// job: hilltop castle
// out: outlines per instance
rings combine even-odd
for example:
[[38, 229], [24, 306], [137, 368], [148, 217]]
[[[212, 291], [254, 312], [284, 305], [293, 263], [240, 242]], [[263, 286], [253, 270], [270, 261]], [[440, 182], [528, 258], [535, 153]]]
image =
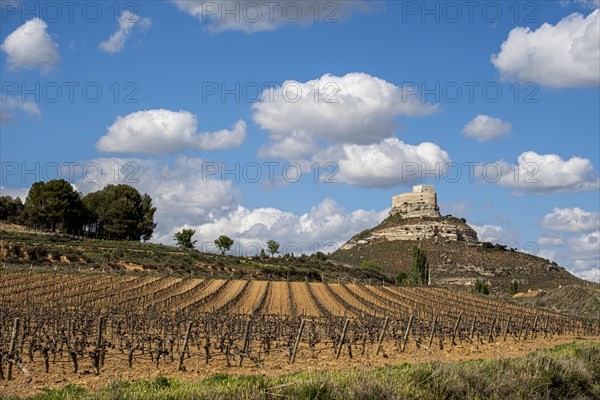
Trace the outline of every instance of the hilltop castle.
[[433, 185], [418, 185], [413, 187], [412, 193], [404, 193], [397, 195], [392, 198], [392, 208], [389, 215], [394, 215], [398, 214], [406, 218], [417, 217], [430, 217], [437, 218], [441, 217], [437, 203], [437, 197]]
[[477, 234], [464, 220], [450, 216], [442, 217], [437, 202], [437, 197], [433, 185], [418, 185], [413, 187], [413, 192], [398, 194], [392, 198], [392, 207], [389, 218], [377, 227], [354, 237], [341, 247], [342, 250], [348, 250], [358, 245], [364, 245], [379, 240], [396, 241], [432, 239], [436, 241], [463, 242], [470, 244], [478, 244]]

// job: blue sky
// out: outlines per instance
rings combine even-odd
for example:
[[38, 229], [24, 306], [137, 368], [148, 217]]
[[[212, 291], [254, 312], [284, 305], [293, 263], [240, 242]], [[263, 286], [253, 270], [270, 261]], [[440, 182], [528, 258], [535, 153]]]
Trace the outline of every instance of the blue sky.
[[375, 225], [388, 214], [392, 196], [422, 182], [435, 183], [442, 213], [463, 216], [477, 229], [480, 239], [503, 243], [555, 260], [583, 278], [599, 280], [600, 58], [598, 1], [491, 2], [275, 1], [155, 1], [123, 2], [38, 2], [2, 1], [0, 42], [2, 194], [26, 196], [26, 190], [34, 181], [66, 176], [83, 194], [111, 183], [126, 182], [152, 195], [158, 209], [155, 242], [172, 243], [172, 234], [183, 226], [196, 228], [199, 243], [211, 243], [219, 234], [228, 234], [242, 245], [274, 239], [309, 252], [317, 248], [329, 250], [362, 229]]

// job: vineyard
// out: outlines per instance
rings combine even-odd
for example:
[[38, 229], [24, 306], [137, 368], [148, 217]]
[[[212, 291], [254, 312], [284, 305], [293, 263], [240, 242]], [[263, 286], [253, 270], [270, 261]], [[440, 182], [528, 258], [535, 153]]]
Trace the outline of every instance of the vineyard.
[[524, 345], [548, 342], [561, 338], [600, 336], [600, 321], [573, 318], [438, 287], [410, 287], [358, 281], [320, 282], [258, 281], [249, 277], [245, 280], [209, 278], [205, 279], [93, 274], [30, 273], [29, 272], [0, 272], [0, 379], [26, 383], [45, 374], [86, 374], [97, 376], [112, 370], [126, 370], [130, 368], [159, 369], [179, 373], [199, 372], [207, 365], [214, 371], [244, 368], [288, 368], [296, 364], [308, 365], [312, 360], [336, 362], [365, 359], [395, 359], [406, 353], [427, 356], [448, 348], [479, 348], [494, 343], [520, 343]]

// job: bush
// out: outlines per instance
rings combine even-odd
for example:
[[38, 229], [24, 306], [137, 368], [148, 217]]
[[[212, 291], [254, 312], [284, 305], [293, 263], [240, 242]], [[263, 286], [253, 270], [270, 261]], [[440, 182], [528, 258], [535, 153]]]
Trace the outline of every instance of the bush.
[[484, 242], [480, 245], [484, 248], [487, 249], [493, 249], [494, 247], [494, 245], [490, 242]]
[[475, 285], [473, 289], [473, 292], [485, 295], [489, 295], [489, 285], [485, 283], [478, 279], [475, 281]]
[[399, 272], [396, 277], [397, 283], [403, 284], [408, 282], [408, 275], [404, 272]]

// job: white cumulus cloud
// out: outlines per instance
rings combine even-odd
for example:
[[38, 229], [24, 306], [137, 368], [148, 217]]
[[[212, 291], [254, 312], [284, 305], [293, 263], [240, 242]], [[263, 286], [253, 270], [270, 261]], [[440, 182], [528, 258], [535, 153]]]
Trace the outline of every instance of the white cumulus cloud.
[[511, 165], [503, 161], [497, 162], [495, 168], [484, 167], [482, 171], [484, 179], [489, 182], [496, 182], [500, 185], [515, 189], [516, 195], [525, 192], [540, 194], [559, 193], [567, 193], [597, 190], [600, 186], [600, 179], [594, 169], [590, 159], [574, 156], [567, 160], [562, 159], [558, 154], [538, 154], [533, 151], [527, 151], [518, 156], [517, 165]]
[[504, 78], [525, 82], [530, 81], [543, 85], [560, 88], [597, 86], [600, 82], [600, 10], [597, 9], [586, 16], [579, 13], [574, 13], [564, 18], [555, 25], [545, 23], [536, 30], [526, 27], [517, 27], [510, 32], [507, 40], [502, 43], [500, 53], [492, 55], [491, 60]]
[[222, 213], [237, 206], [236, 198], [238, 194], [231, 181], [216, 179], [208, 173], [213, 170], [202, 159], [178, 156], [172, 164], [161, 160], [117, 157], [98, 158], [81, 162], [74, 172], [76, 187], [84, 194], [99, 190], [110, 184], [128, 184], [151, 196], [157, 209], [155, 221], [159, 223], [152, 241], [173, 245], [172, 236], [177, 230], [187, 224], [203, 224], [220, 217]]
[[[211, 173], [214, 163], [207, 164], [203, 159], [178, 156], [172, 164], [159, 160], [115, 157], [94, 159], [83, 162], [74, 175], [78, 176], [83, 169], [87, 172], [75, 180], [76, 187], [84, 194], [101, 189], [109, 184], [127, 183], [150, 195], [157, 210], [155, 221], [158, 225], [151, 241], [173, 245], [173, 234], [185, 227], [195, 229], [199, 248], [211, 251], [215, 239], [224, 233], [245, 247], [236, 247], [239, 254], [255, 254], [264, 244], [271, 239], [277, 240], [285, 252], [310, 253], [317, 251], [333, 251], [356, 233], [379, 223], [386, 217], [389, 210], [362, 210], [346, 211], [333, 200], [325, 199], [302, 214], [297, 214], [277, 208], [264, 207], [251, 209], [244, 206], [239, 202], [240, 194], [232, 182], [215, 178]], [[14, 189], [7, 193], [17, 193]]]
[[211, 32], [221, 32], [229, 30], [240, 31], [247, 33], [275, 30], [284, 26], [307, 25], [314, 23], [336, 23], [348, 18], [355, 12], [367, 12], [379, 9], [380, 1], [352, 0], [321, 0], [305, 1], [289, 0], [249, 2], [234, 0], [209, 1], [171, 0], [181, 10], [205, 23]]
[[426, 142], [416, 145], [407, 144], [395, 137], [386, 139], [378, 143], [366, 145], [349, 144], [333, 146], [318, 153], [313, 159], [321, 165], [325, 165], [332, 162], [337, 164], [339, 169], [336, 179], [354, 186], [367, 187], [391, 187], [399, 185], [408, 185], [422, 181], [422, 171], [437, 171], [440, 176], [444, 166], [451, 161], [448, 153], [432, 142]]
[[249, 209], [240, 205], [228, 214], [209, 223], [195, 227], [199, 237], [208, 239], [207, 248], [213, 248], [212, 241], [221, 234], [225, 234], [235, 239], [240, 245], [238, 252], [245, 255], [252, 255], [257, 253], [261, 247], [265, 247], [268, 240], [274, 239], [280, 243], [280, 249], [282, 253], [292, 252], [296, 254], [305, 253], [309, 254], [316, 251], [333, 252], [355, 233], [376, 225], [387, 216], [388, 210], [378, 211], [368, 211], [360, 209], [352, 212], [347, 212], [343, 209], [332, 199], [325, 199], [306, 213], [299, 215], [275, 208], [265, 208]]
[[497, 139], [509, 133], [512, 128], [511, 122], [505, 121], [499, 118], [492, 117], [480, 114], [464, 126], [463, 133], [466, 137], [474, 139], [481, 142]]
[[312, 148], [306, 145], [298, 152], [298, 139], [305, 143], [320, 141], [340, 143], [370, 144], [391, 136], [398, 127], [395, 118], [399, 116], [416, 116], [429, 115], [437, 112], [438, 106], [421, 102], [419, 98], [409, 94], [403, 89], [383, 80], [364, 73], [350, 73], [340, 77], [327, 74], [318, 79], [305, 82], [287, 81], [280, 87], [268, 89], [263, 92], [259, 101], [253, 104], [253, 120], [259, 127], [268, 131], [272, 143], [261, 151], [266, 154], [282, 157], [290, 153], [300, 153], [309, 154]]
[[561, 237], [547, 234], [543, 234], [538, 240], [539, 245], [548, 246], [563, 246], [566, 244], [563, 238]]
[[226, 129], [213, 132], [197, 133], [197, 117], [188, 111], [173, 111], [162, 109], [155, 109], [136, 112], [123, 117], [118, 117], [114, 123], [109, 127], [107, 133], [97, 141], [96, 147], [102, 152], [129, 153], [165, 154], [173, 153], [187, 149], [204, 150], [214, 150], [232, 148], [241, 145], [246, 136], [246, 123], [242, 120], [238, 121], [230, 131]]
[[13, 121], [14, 117], [15, 111], [24, 112], [30, 116], [35, 117], [41, 117], [41, 112], [38, 106], [35, 102], [31, 101], [21, 101], [18, 97], [14, 96], [8, 96], [0, 93], [0, 97], [2, 98], [2, 102], [0, 104], [0, 125], [4, 125], [9, 123]]
[[124, 47], [126, 41], [135, 27], [139, 27], [143, 29], [151, 26], [151, 19], [149, 18], [141, 17], [129, 11], [123, 11], [119, 19], [118, 24], [119, 25], [117, 31], [112, 34], [107, 40], [100, 43], [98, 48], [108, 53], [113, 53], [120, 52]]
[[29, 70], [37, 67], [41, 67], [42, 71], [47, 72], [57, 65], [60, 60], [58, 49], [59, 46], [53, 40], [46, 30], [48, 26], [45, 21], [38, 18], [33, 18], [17, 28], [15, 31], [8, 35], [0, 47], [8, 56], [7, 64], [10, 70], [16, 71], [22, 69]]
[[562, 232], [589, 232], [600, 229], [600, 215], [598, 212], [586, 211], [577, 207], [572, 208], [555, 208], [552, 212], [545, 215], [542, 220], [542, 226], [545, 228]]
[[577, 257], [577, 259], [584, 260], [596, 260], [596, 263], [600, 257], [600, 231], [597, 231], [585, 234], [577, 238], [570, 243], [571, 250]]
[[0, 196], [9, 196], [13, 198], [19, 198], [24, 202], [28, 195], [29, 189], [30, 188], [9, 188], [2, 186], [0, 186]]
[[585, 279], [593, 279], [592, 276], [597, 279], [600, 268], [600, 231], [597, 231], [588, 233], [571, 240], [568, 245], [569, 250], [568, 257], [569, 263], [573, 273]]
[[472, 228], [477, 232], [477, 236], [480, 242], [505, 243], [505, 233], [504, 228], [498, 225], [494, 225], [488, 224], [480, 225], [470, 224], [471, 228]]

